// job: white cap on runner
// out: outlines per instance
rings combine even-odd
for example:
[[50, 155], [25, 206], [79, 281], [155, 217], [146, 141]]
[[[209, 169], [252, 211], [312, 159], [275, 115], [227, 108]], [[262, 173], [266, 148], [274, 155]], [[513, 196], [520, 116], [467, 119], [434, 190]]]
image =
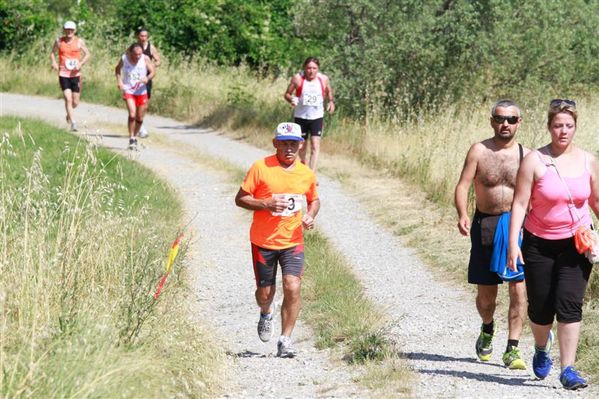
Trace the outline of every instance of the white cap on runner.
[[275, 139], [280, 140], [287, 140], [304, 141], [302, 135], [301, 128], [298, 124], [289, 122], [283, 122], [278, 125], [275, 134]]
[[63, 27], [63, 29], [71, 29], [76, 30], [76, 25], [74, 21], [66, 21]]

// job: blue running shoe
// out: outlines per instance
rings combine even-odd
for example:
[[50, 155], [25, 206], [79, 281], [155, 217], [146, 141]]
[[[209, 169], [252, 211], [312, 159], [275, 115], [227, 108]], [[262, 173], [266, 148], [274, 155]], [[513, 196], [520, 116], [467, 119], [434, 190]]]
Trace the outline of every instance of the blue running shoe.
[[567, 366], [561, 373], [559, 378], [564, 388], [570, 390], [574, 390], [587, 387], [587, 381], [581, 377], [577, 370], [572, 366]]
[[552, 366], [552, 361], [550, 357], [548, 352], [540, 350], [535, 348], [535, 353], [533, 359], [533, 371], [536, 377], [543, 379], [547, 377], [551, 370]]

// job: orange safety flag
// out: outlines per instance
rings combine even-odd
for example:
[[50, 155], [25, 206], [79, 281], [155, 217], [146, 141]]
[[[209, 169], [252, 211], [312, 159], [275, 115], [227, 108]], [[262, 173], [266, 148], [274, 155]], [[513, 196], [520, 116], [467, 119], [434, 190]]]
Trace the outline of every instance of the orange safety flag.
[[161, 278], [157, 286], [156, 293], [155, 291], [154, 298], [156, 299], [158, 298], [174, 263], [174, 262], [179, 250], [180, 242], [183, 236], [182, 232], [175, 240], [172, 244], [170, 249], [169, 254], [166, 265], [166, 269], [165, 273]]

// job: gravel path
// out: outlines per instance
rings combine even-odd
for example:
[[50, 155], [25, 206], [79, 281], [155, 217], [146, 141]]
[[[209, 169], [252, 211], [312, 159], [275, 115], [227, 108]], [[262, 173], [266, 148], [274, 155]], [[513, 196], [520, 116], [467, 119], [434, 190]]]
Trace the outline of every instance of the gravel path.
[[[496, 341], [496, 351], [491, 362], [482, 364], [476, 360], [473, 348], [480, 322], [471, 297], [460, 288], [438, 281], [396, 237], [370, 219], [361, 205], [345, 193], [338, 183], [319, 175], [322, 208], [317, 220], [318, 226], [350, 262], [370, 298], [387, 314], [390, 320], [390, 333], [397, 341], [417, 376], [414, 388], [414, 397], [506, 398], [569, 397], [598, 397], [595, 386], [575, 393], [561, 389], [555, 369], [544, 381], [536, 381], [531, 371], [511, 371], [502, 367], [501, 356], [506, 340], [505, 323], [500, 323]], [[203, 322], [210, 320], [232, 360], [230, 397], [363, 397], [369, 394], [351, 382], [351, 370], [340, 363], [332, 363], [328, 354], [314, 349], [309, 328], [300, 323], [295, 336], [301, 356], [290, 361], [274, 358], [275, 344], [264, 345], [256, 338], [255, 327], [257, 312], [252, 297], [253, 287], [247, 231], [249, 221], [248, 214], [235, 208], [232, 199], [238, 186], [228, 184], [216, 173], [164, 148], [147, 148], [139, 153], [139, 161], [156, 171], [181, 192], [189, 215], [200, 213], [193, 224], [198, 236], [192, 252], [198, 253], [195, 283]], [[151, 132], [166, 135], [178, 145], [224, 159], [244, 169], [267, 152], [230, 139], [209, 130], [194, 128], [166, 118], [148, 117], [146, 123]], [[63, 101], [0, 93], [0, 115], [13, 114], [38, 117], [64, 127]], [[77, 110], [79, 124], [93, 134], [102, 134], [104, 145], [118, 149], [127, 146], [125, 137], [115, 138], [97, 126], [122, 125], [127, 117], [123, 110], [83, 103]], [[520, 345], [526, 361], [532, 358], [530, 337], [524, 336]]]

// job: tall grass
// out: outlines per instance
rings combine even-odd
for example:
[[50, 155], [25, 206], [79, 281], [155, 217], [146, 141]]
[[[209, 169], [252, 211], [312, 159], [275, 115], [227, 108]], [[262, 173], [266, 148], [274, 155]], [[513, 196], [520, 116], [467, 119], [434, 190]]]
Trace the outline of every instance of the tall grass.
[[[136, 397], [205, 396], [216, 389], [215, 375], [220, 369], [220, 353], [213, 349], [206, 335], [189, 320], [187, 310], [180, 304], [187, 293], [179, 272], [173, 276], [159, 302], [150, 295], [164, 268], [165, 252], [177, 226], [171, 223], [182, 215], [179, 205], [163, 184], [148, 195], [138, 190], [131, 190], [126, 181], [106, 167], [109, 162], [124, 175], [143, 170], [102, 150], [97, 151], [74, 138], [40, 123], [20, 122], [10, 117], [0, 120], [0, 285], [0, 397]], [[154, 193], [172, 202], [171, 218], [152, 209]], [[36, 139], [49, 136], [57, 142], [41, 148]], [[146, 172], [138, 175], [141, 184], [152, 185], [151, 175]]]
[[[407, 115], [402, 120], [390, 119], [381, 113], [371, 112], [364, 119], [356, 120], [343, 116], [343, 108], [325, 119], [325, 134], [321, 149], [325, 154], [356, 159], [361, 164], [378, 170], [377, 175], [399, 177], [421, 189], [427, 196], [422, 201], [429, 200], [439, 205], [439, 220], [446, 224], [443, 231], [453, 231], [449, 224], [455, 212], [452, 207], [453, 193], [466, 153], [471, 144], [492, 135], [489, 119], [493, 98], [482, 104], [467, 100], [435, 106], [435, 113]], [[291, 110], [281, 97], [288, 81], [284, 78], [258, 78], [243, 67], [233, 68], [217, 67], [208, 63], [171, 59], [158, 70], [153, 98], [150, 105], [151, 111], [190, 122], [222, 129], [235, 137], [269, 148], [273, 128], [277, 122], [291, 119]], [[41, 72], [49, 69], [47, 61], [38, 57], [43, 46], [39, 45], [22, 58], [6, 56], [0, 58], [0, 67], [7, 72], [0, 76], [0, 90], [59, 96], [55, 74]], [[111, 71], [120, 51], [114, 44], [107, 46], [90, 42], [94, 58], [87, 69], [83, 100], [115, 105], [120, 103]], [[461, 276], [464, 253], [451, 234], [439, 237], [425, 233], [419, 221], [399, 228], [401, 236], [411, 229], [427, 237], [431, 248], [422, 254], [436, 266]], [[550, 141], [546, 129], [546, 109], [549, 98], [559, 97], [561, 93], [548, 93], [546, 98], [512, 98], [518, 102], [534, 105], [523, 110], [523, 122], [518, 134], [519, 142], [534, 149]], [[599, 360], [587, 361], [599, 345], [599, 338], [593, 334], [599, 324], [599, 318], [594, 317], [599, 296], [599, 280], [594, 272], [587, 294], [588, 302], [585, 327], [580, 354], [581, 362], [591, 365], [590, 371], [599, 376]], [[599, 143], [595, 137], [594, 128], [599, 122], [599, 96], [577, 97], [579, 116], [576, 143], [595, 154], [599, 151]], [[340, 172], [336, 168], [333, 172], [351, 178], [351, 172]], [[420, 238], [410, 239], [414, 246]], [[427, 228], [435, 229], [435, 223], [430, 223]], [[319, 170], [327, 173], [326, 165]], [[336, 81], [332, 75], [333, 90]]]

